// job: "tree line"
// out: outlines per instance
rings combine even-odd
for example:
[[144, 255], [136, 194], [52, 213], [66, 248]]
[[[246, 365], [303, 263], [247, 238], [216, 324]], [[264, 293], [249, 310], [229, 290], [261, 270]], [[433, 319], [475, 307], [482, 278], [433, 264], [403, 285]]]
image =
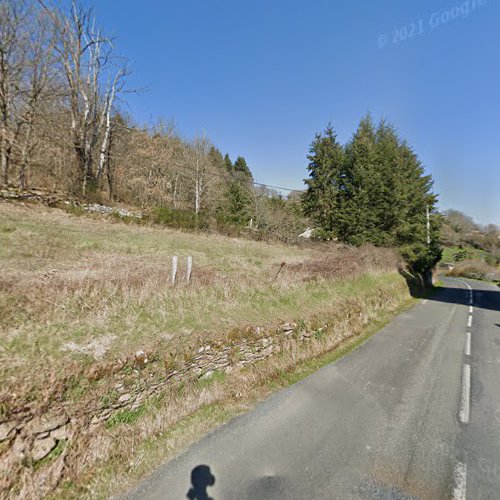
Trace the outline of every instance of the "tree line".
[[[305, 194], [292, 193], [287, 197], [254, 182], [252, 172], [242, 155], [232, 161], [228, 154], [223, 154], [204, 134], [189, 141], [181, 137], [172, 125], [160, 121], [153, 126], [140, 126], [123, 111], [127, 93], [134, 91], [126, 86], [130, 70], [125, 59], [115, 52], [113, 40], [99, 26], [91, 10], [74, 0], [68, 5], [49, 0], [0, 0], [0, 182], [5, 185], [14, 184], [23, 189], [34, 186], [63, 191], [88, 200], [111, 200], [153, 210], [163, 222], [228, 230], [248, 228], [257, 237], [274, 236], [285, 241], [294, 240], [313, 220], [321, 237], [356, 245], [364, 243], [400, 247], [404, 256], [418, 269], [426, 268], [438, 258], [436, 197], [432, 192], [432, 182], [409, 144], [398, 136], [393, 127], [383, 121], [376, 125], [369, 116], [362, 119], [352, 139], [345, 146], [339, 143], [331, 126], [314, 138], [309, 155], [309, 177]], [[430, 228], [427, 232], [426, 210], [430, 213]]]
[[430, 175], [426, 175], [422, 164], [410, 144], [399, 136], [394, 127], [383, 120], [376, 124], [368, 114], [362, 118], [352, 138], [345, 144], [340, 144], [333, 128], [330, 124], [322, 134], [317, 134], [311, 145], [308, 160], [309, 178], [305, 180], [308, 189], [303, 196], [304, 213], [315, 222], [319, 235], [324, 238], [334, 238], [346, 243], [357, 245], [368, 243], [380, 246], [399, 247], [402, 254], [415, 272], [424, 272], [433, 267], [440, 257], [439, 234], [440, 217], [436, 210], [437, 197], [432, 190], [433, 181]]
[[68, 4], [47, 0], [0, 0], [0, 184], [18, 186], [21, 190], [33, 186], [62, 191], [90, 201], [112, 200], [148, 209], [159, 207], [166, 224], [175, 220], [193, 225], [241, 228], [250, 227], [256, 235], [274, 234], [284, 240], [303, 231], [304, 221], [297, 198], [289, 200], [277, 192], [255, 185], [251, 171], [244, 157], [239, 155], [233, 162], [228, 154], [224, 154], [204, 135], [188, 140], [180, 137], [173, 126], [160, 121], [154, 125], [142, 126], [134, 122], [124, 111], [127, 94], [134, 91], [126, 86], [130, 70], [126, 60], [115, 52], [113, 40], [99, 26], [92, 11], [75, 0]]

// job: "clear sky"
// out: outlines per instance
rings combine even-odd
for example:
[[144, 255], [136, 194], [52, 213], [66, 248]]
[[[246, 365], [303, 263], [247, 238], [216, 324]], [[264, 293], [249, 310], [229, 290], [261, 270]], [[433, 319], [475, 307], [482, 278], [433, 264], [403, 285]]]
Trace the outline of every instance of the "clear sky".
[[306, 173], [308, 147], [315, 133], [323, 129], [331, 119], [342, 142], [350, 137], [362, 115], [370, 110], [375, 118], [386, 117], [409, 140], [434, 178], [441, 209], [454, 208], [464, 211], [481, 223], [500, 222], [500, 0], [175, 0], [86, 0], [94, 5], [100, 25], [115, 36], [118, 51], [130, 59], [133, 71], [129, 86], [148, 90], [128, 97], [130, 114], [140, 123], [174, 119], [180, 134], [188, 138], [204, 131], [223, 152], [246, 157], [257, 181], [300, 189]]

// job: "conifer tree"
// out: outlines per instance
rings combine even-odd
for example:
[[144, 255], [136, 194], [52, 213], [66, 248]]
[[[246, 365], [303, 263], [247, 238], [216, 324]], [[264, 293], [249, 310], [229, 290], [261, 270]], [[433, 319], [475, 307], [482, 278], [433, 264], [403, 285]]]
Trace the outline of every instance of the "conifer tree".
[[234, 172], [238, 175], [238, 177], [245, 179], [252, 179], [253, 177], [245, 159], [241, 156], [238, 156], [238, 157], [235, 162], [233, 168]]
[[327, 237], [336, 236], [338, 228], [338, 217], [340, 190], [339, 182], [344, 161], [344, 153], [342, 147], [338, 142], [333, 127], [329, 124], [322, 135], [318, 133], [310, 147], [308, 158], [308, 163], [309, 179], [304, 180], [308, 187], [302, 199], [305, 215], [311, 218]]
[[404, 215], [403, 209], [404, 201], [404, 186], [400, 177], [400, 169], [401, 165], [400, 156], [400, 140], [393, 126], [382, 120], [379, 124], [376, 131], [376, 167], [381, 180], [378, 203], [380, 213], [378, 218], [377, 229], [380, 235], [379, 243], [388, 246], [392, 246], [397, 244], [397, 237], [396, 239], [397, 228]]
[[[436, 208], [437, 197], [432, 191], [433, 182], [430, 175], [425, 175], [424, 169], [416, 154], [405, 140], [400, 145], [401, 162], [400, 171], [400, 180], [402, 188], [402, 217], [397, 229], [397, 243], [401, 250], [402, 254], [416, 272], [422, 273], [433, 267], [439, 260], [441, 256], [441, 250], [438, 244], [439, 226], [439, 219]], [[427, 211], [429, 211], [430, 219], [430, 235], [427, 234]], [[430, 240], [429, 245], [427, 241], [428, 235]]]
[[218, 210], [218, 219], [224, 223], [239, 226], [243, 226], [247, 224], [251, 217], [250, 213], [251, 205], [250, 195], [247, 188], [240, 182], [234, 180], [229, 183], [226, 191], [224, 194], [224, 199]]
[[224, 157], [224, 161], [225, 167], [228, 172], [233, 172], [233, 165], [231, 160], [229, 156], [230, 155], [226, 153]]
[[212, 164], [218, 169], [223, 170], [225, 167], [225, 162], [223, 157], [222, 154], [219, 149], [214, 146], [213, 145], [210, 149], [209, 153], [209, 157]]
[[[392, 126], [382, 120], [376, 128], [370, 115], [366, 115], [361, 121], [352, 139], [344, 148], [338, 143], [331, 127], [327, 128], [324, 135], [316, 135], [310, 149], [308, 170], [310, 177], [306, 181], [308, 188], [302, 199], [304, 213], [312, 218], [325, 236], [336, 235], [340, 241], [355, 245], [370, 243], [381, 246], [397, 246], [412, 269], [419, 273], [424, 273], [434, 266], [441, 256], [438, 243], [439, 219], [436, 209], [437, 197], [432, 191], [432, 178], [425, 174], [424, 168], [413, 150], [406, 141], [401, 140]], [[430, 215], [430, 230], [427, 229], [427, 211]]]
[[338, 234], [343, 241], [357, 245], [365, 242], [380, 243], [379, 236], [376, 226], [379, 219], [377, 200], [380, 193], [382, 181], [376, 167], [375, 130], [371, 116], [367, 115], [361, 121], [352, 139], [346, 147], [346, 157], [341, 175], [342, 183], [340, 208], [338, 222]]

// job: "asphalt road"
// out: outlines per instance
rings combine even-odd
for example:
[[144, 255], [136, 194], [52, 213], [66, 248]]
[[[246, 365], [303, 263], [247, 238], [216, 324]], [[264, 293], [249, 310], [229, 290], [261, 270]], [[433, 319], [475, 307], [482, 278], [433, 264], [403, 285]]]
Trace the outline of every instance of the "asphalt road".
[[500, 499], [500, 288], [468, 280], [446, 279], [444, 287], [432, 297], [395, 318], [390, 324], [348, 356], [324, 368], [301, 382], [267, 399], [253, 411], [235, 419], [211, 433], [176, 459], [164, 465], [127, 497], [131, 499], [323, 499]]

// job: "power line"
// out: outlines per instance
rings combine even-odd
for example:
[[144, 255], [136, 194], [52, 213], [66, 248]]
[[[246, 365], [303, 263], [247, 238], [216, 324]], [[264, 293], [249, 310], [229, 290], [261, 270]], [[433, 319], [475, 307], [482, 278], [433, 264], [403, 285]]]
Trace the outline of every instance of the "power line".
[[[282, 190], [290, 192], [303, 192], [304, 190], [297, 189], [284, 187], [280, 186], [270, 185], [252, 180], [248, 179], [249, 180], [231, 178], [235, 181], [239, 182], [243, 184], [248, 182], [252, 184], [252, 185], [264, 187], [271, 189]], [[207, 172], [206, 175], [210, 175], [214, 177], [218, 177], [223, 179], [228, 180], [227, 176], [225, 175], [213, 172]], [[182, 167], [177, 167], [177, 170], [183, 171], [183, 169], [187, 169], [195, 173], [197, 173], [196, 169], [189, 166], [185, 165]]]

